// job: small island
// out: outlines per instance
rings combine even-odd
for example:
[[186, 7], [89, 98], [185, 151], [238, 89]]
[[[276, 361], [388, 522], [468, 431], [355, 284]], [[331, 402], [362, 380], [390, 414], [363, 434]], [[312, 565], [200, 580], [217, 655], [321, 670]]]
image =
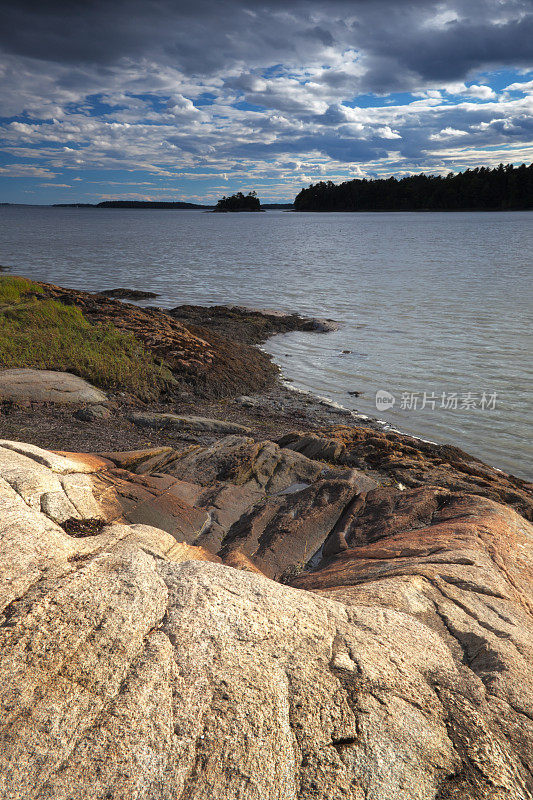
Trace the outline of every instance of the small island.
[[253, 191], [245, 195], [241, 192], [236, 193], [228, 197], [225, 196], [219, 200], [213, 212], [259, 212], [263, 211], [260, 201], [255, 191]]

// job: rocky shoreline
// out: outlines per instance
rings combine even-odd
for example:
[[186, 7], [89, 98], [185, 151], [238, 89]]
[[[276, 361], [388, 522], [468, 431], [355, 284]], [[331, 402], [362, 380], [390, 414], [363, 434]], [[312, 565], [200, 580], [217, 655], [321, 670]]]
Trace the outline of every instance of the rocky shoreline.
[[[172, 310], [144, 309], [105, 297], [43, 284], [47, 297], [78, 306], [95, 325], [111, 323], [133, 333], [171, 366], [174, 380], [157, 402], [147, 403], [120, 392], [97, 393], [91, 402], [34, 402], [31, 397], [3, 400], [0, 416], [0, 667], [3, 714], [0, 726], [0, 797], [73, 800], [204, 800], [280, 800], [524, 800], [533, 793], [533, 514], [533, 486], [486, 465], [457, 448], [432, 444], [391, 431], [284, 387], [271, 360], [255, 346], [274, 333], [316, 324], [311, 320], [241, 308], [182, 306]], [[64, 388], [60, 372], [42, 380]], [[78, 378], [70, 380], [69, 391], [86, 389]]]
[[339, 327], [333, 320], [314, 319], [294, 314], [234, 306], [181, 306], [171, 309], [138, 306], [101, 294], [72, 290], [41, 283], [46, 296], [79, 307], [90, 321], [98, 325], [111, 323], [134, 334], [172, 368], [176, 383], [155, 402], [147, 403], [122, 392], [111, 394], [106, 405], [110, 413], [106, 416], [75, 414], [71, 408], [52, 403], [4, 402], [0, 408], [0, 438], [26, 438], [45, 448], [91, 452], [114, 449], [136, 449], [154, 446], [208, 445], [215, 440], [212, 431], [160, 424], [140, 425], [131, 421], [135, 413], [195, 415], [245, 427], [255, 439], [295, 440], [309, 432], [325, 440], [335, 440], [350, 450], [350, 465], [379, 472], [384, 480], [393, 480], [407, 487], [438, 485], [454, 490], [467, 491], [509, 504], [528, 519], [533, 520], [532, 484], [491, 467], [456, 447], [430, 443], [409, 435], [386, 430], [377, 420], [361, 416], [309, 394], [296, 392], [284, 385], [277, 367], [258, 346], [274, 335], [298, 330], [324, 334]]

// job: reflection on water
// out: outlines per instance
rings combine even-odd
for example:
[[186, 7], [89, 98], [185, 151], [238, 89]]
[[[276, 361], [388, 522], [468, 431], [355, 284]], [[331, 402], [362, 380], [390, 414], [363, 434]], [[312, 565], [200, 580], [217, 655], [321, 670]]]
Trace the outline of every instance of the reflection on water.
[[[326, 335], [296, 333], [272, 339], [266, 346], [297, 386], [325, 395], [350, 408], [381, 418], [398, 428], [435, 441], [454, 443], [492, 464], [525, 477], [532, 477], [529, 414], [531, 401], [530, 324], [533, 251], [532, 213], [415, 213], [305, 214], [270, 212], [260, 215], [218, 215], [198, 212], [0, 207], [0, 263], [13, 265], [19, 273], [68, 286], [91, 290], [122, 286], [159, 292], [159, 304], [169, 307], [181, 303], [233, 303], [276, 308], [335, 318], [343, 324], [338, 332]], [[396, 397], [393, 408], [376, 412], [375, 393], [382, 388]], [[481, 408], [483, 394], [496, 394], [496, 408]], [[474, 407], [463, 398], [469, 394], [477, 399]], [[457, 393], [457, 409], [447, 398]]]

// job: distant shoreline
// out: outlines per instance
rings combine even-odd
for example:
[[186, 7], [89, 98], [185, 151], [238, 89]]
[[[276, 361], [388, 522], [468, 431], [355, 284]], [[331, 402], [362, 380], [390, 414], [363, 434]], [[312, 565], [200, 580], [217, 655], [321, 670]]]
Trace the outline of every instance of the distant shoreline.
[[[96, 204], [74, 203], [57, 203], [45, 207], [60, 208], [84, 208], [107, 209], [142, 209], [185, 210], [192, 210], [215, 211], [215, 205], [204, 205], [181, 202], [152, 201], [106, 201]], [[278, 203], [268, 204], [262, 204], [258, 211], [271, 210], [292, 210], [294, 207], [292, 203]], [[223, 210], [224, 212], [232, 213], [246, 211], [251, 211], [245, 208], [243, 209]]]
[[[517, 213], [532, 212], [533, 208], [516, 208], [512, 209], [480, 208], [434, 209], [430, 208], [410, 209], [354, 209], [350, 210], [344, 209], [297, 209], [291, 204], [263, 204], [261, 209], [269, 211], [278, 210], [299, 213], [328, 214], [337, 213], [348, 214], [395, 213], [476, 213], [480, 212], [487, 213]], [[182, 210], [213, 211], [215, 206], [203, 206], [168, 204], [148, 204], [138, 205], [130, 204], [115, 206], [75, 203], [37, 204], [9, 203], [0, 203], [0, 208], [61, 208], [82, 209], [87, 208], [103, 210], [116, 209], [157, 210]]]

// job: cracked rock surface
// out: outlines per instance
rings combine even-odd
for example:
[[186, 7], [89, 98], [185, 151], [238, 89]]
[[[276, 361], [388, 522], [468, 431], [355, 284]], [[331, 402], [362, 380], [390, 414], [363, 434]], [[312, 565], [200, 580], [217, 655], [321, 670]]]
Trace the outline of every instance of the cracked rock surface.
[[[444, 800], [527, 800], [533, 791], [533, 528], [519, 513], [492, 500], [440, 487], [420, 487], [401, 492], [347, 466], [330, 466], [274, 444], [231, 436], [207, 448], [193, 448], [181, 455], [167, 447], [125, 454], [59, 454], [16, 442], [0, 441], [0, 797], [12, 800]], [[295, 559], [302, 567], [286, 586], [262, 574], [276, 575]], [[74, 518], [79, 536], [65, 532]], [[315, 558], [306, 561], [312, 536]]]

